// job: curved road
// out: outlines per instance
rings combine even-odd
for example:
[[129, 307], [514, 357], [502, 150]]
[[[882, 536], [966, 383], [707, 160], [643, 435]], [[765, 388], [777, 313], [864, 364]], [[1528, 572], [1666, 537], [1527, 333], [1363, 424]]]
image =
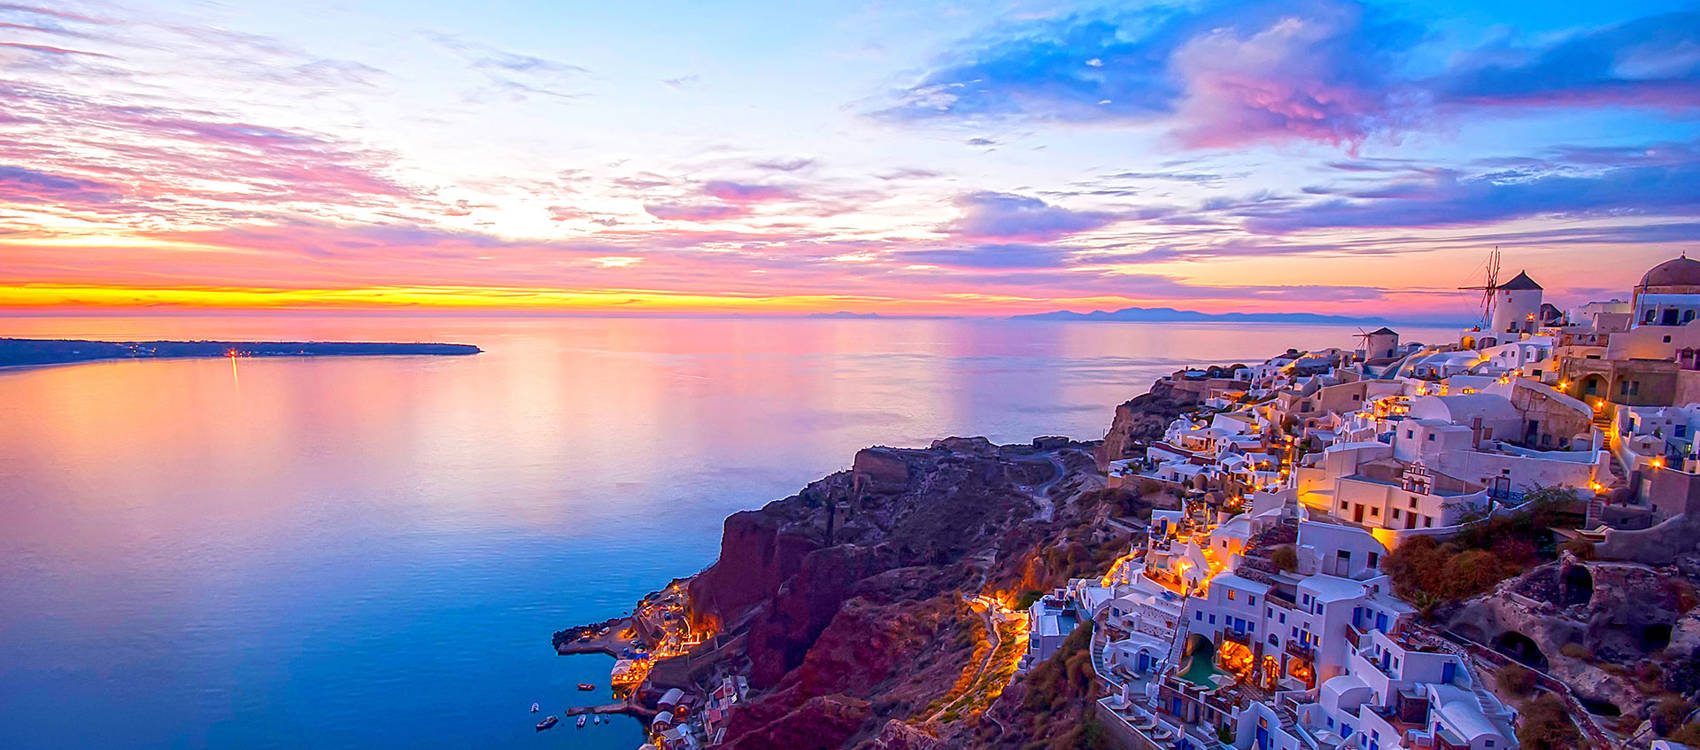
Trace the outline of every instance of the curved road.
[[1055, 475], [1044, 483], [1035, 487], [1030, 487], [1025, 485], [1019, 486], [1021, 490], [1029, 494], [1039, 506], [1039, 511], [1034, 518], [1048, 523], [1054, 519], [1055, 509], [1055, 503], [1048, 493], [1054, 486], [1069, 474], [1059, 455], [1060, 451], [1052, 451], [1041, 455], [1055, 468]]

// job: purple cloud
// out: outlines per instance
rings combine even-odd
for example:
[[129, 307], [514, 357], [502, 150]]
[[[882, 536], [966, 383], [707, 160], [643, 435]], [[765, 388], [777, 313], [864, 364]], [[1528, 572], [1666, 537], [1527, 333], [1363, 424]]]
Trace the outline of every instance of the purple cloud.
[[894, 255], [894, 259], [902, 262], [971, 269], [1020, 269], [1055, 268], [1067, 265], [1070, 249], [1053, 246], [1026, 244], [989, 244], [975, 246], [905, 251]]
[[693, 221], [698, 222], [724, 220], [746, 216], [751, 212], [747, 205], [731, 204], [686, 203], [645, 204], [645, 211], [658, 219], [674, 221]]
[[1045, 242], [1105, 226], [1118, 218], [1110, 213], [1070, 210], [1050, 205], [1037, 198], [999, 192], [977, 192], [958, 197], [955, 202], [961, 212], [959, 218], [944, 229], [948, 233], [961, 238], [1005, 242]]
[[123, 192], [118, 186], [98, 181], [39, 171], [22, 167], [0, 165], [0, 203], [11, 202], [19, 203], [94, 204], [110, 204], [120, 201]]
[[794, 199], [796, 195], [789, 190], [778, 186], [740, 183], [722, 180], [717, 180], [704, 183], [704, 192], [708, 195], [721, 200], [733, 203], [759, 203]]
[[1691, 144], [1666, 145], [1623, 153], [1621, 162], [1613, 166], [1580, 168], [1561, 162], [1535, 162], [1520, 169], [1496, 169], [1475, 174], [1440, 169], [1398, 177], [1383, 184], [1351, 189], [1311, 188], [1308, 193], [1331, 196], [1316, 203], [1281, 199], [1259, 203], [1226, 204], [1215, 207], [1244, 220], [1246, 228], [1256, 232], [1276, 234], [1307, 229], [1347, 227], [1422, 227], [1474, 224], [1545, 215], [1588, 217], [1690, 215], [1700, 212], [1700, 149]]

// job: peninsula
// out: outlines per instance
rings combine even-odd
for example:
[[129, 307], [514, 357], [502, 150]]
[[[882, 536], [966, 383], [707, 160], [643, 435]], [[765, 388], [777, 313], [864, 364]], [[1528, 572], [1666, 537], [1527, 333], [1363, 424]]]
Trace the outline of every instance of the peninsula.
[[480, 347], [464, 344], [433, 343], [323, 342], [187, 341], [157, 341], [117, 342], [84, 340], [0, 338], [0, 367], [51, 365], [103, 360], [211, 357], [288, 357], [416, 355], [439, 356], [461, 356], [481, 353]]

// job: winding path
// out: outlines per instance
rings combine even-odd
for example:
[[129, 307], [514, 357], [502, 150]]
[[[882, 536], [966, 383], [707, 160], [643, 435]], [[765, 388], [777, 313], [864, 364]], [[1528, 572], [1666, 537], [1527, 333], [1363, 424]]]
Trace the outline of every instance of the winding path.
[[1024, 485], [1018, 486], [1022, 491], [1027, 493], [1039, 506], [1039, 510], [1034, 519], [1049, 523], [1054, 519], [1055, 511], [1055, 503], [1048, 493], [1059, 482], [1068, 476], [1068, 471], [1059, 454], [1061, 450], [1048, 452], [1042, 455], [1052, 466], [1055, 470], [1055, 475], [1044, 483], [1035, 487], [1031, 487]]
[[[976, 670], [973, 678], [968, 684], [970, 691], [979, 683], [1001, 645], [1001, 636], [991, 616], [994, 604], [984, 595], [972, 597], [959, 592], [963, 603], [980, 615], [984, 626], [989, 634], [990, 646]], [[924, 721], [930, 723], [939, 719], [955, 703], [961, 699], [960, 695], [957, 699], [946, 704]]]

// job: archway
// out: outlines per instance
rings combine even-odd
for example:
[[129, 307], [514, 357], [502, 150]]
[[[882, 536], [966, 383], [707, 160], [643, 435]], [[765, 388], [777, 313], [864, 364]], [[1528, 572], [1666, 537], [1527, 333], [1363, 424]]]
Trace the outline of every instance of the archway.
[[1543, 671], [1548, 669], [1550, 662], [1533, 639], [1519, 632], [1508, 631], [1497, 637], [1492, 645], [1495, 650], [1526, 666]]
[[1640, 633], [1640, 644], [1643, 650], [1648, 652], [1660, 650], [1670, 645], [1673, 627], [1669, 624], [1650, 624], [1642, 627]]
[[1216, 685], [1212, 679], [1215, 675], [1224, 673], [1215, 666], [1215, 647], [1209, 639], [1199, 634], [1194, 633], [1189, 635], [1182, 653], [1183, 665], [1180, 676], [1195, 685], [1206, 688], [1212, 688]]
[[1583, 377], [1579, 382], [1579, 393], [1584, 396], [1597, 396], [1603, 398], [1610, 394], [1607, 379], [1597, 373]]

